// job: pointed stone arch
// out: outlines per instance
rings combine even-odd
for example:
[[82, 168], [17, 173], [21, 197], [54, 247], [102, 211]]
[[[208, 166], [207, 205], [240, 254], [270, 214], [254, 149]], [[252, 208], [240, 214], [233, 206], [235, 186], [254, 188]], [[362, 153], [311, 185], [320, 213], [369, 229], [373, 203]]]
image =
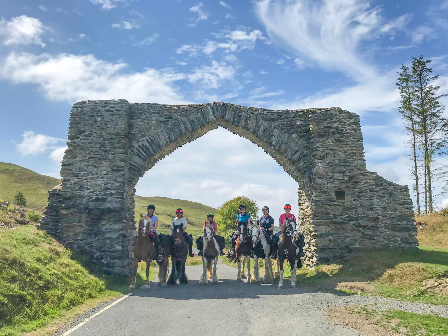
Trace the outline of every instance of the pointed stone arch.
[[139, 178], [160, 160], [178, 148], [220, 126], [249, 140], [263, 149], [299, 184], [299, 221], [306, 238], [306, 263], [310, 265], [340, 258], [354, 250], [381, 246], [413, 248], [417, 246], [416, 230], [413, 224], [412, 204], [407, 187], [394, 184], [366, 170], [359, 116], [339, 108], [292, 110], [280, 111], [218, 103], [187, 105], [131, 104], [124, 100], [86, 101], [75, 104], [71, 112], [68, 147], [61, 168], [62, 186], [51, 191], [42, 227], [74, 249], [87, 254], [107, 272], [126, 274], [130, 271], [134, 230], [134, 200], [135, 186]]

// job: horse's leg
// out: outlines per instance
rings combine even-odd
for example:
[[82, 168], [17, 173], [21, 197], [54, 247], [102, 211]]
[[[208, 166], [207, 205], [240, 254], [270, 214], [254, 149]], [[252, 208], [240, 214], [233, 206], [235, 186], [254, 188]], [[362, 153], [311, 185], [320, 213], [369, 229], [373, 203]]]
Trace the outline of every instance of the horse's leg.
[[135, 285], [137, 273], [138, 263], [137, 258], [134, 257], [134, 264], [132, 278], [131, 283], [129, 287], [131, 290], [135, 289]]
[[168, 282], [169, 285], [175, 285], [176, 283], [176, 267], [175, 262], [172, 256], [171, 260], [172, 262], [171, 273]]
[[189, 284], [189, 281], [186, 274], [185, 268], [185, 264], [186, 260], [184, 260], [184, 261], [179, 264], [181, 264], [180, 269], [181, 267], [181, 275], [179, 281], [182, 284]]
[[237, 281], [242, 281], [241, 272], [241, 260], [242, 259], [238, 258], [238, 270], [237, 277]]
[[144, 286], [143, 287], [145, 290], [150, 288], [149, 275], [151, 259], [151, 257], [148, 257], [146, 261], [146, 282]]
[[242, 264], [242, 270], [241, 279], [247, 279], [245, 273], [246, 259], [248, 258], [245, 256], [241, 259], [243, 259]]
[[208, 260], [207, 261], [207, 278], [210, 279], [212, 278], [212, 269], [213, 263], [212, 259]]
[[265, 259], [265, 275], [263, 278], [263, 283], [267, 284], [271, 284], [273, 282], [272, 271], [272, 263], [270, 257], [267, 256]]
[[274, 278], [277, 278], [275, 279], [279, 278], [279, 268], [280, 270], [279, 264], [279, 260], [278, 251], [277, 253], [276, 266], [276, 270], [274, 276]]
[[294, 287], [296, 286], [296, 276], [297, 262], [297, 258], [294, 257], [293, 260], [293, 265], [291, 267], [291, 286]]
[[279, 266], [280, 270], [279, 272], [280, 278], [278, 288], [282, 288], [283, 286], [283, 262], [284, 262], [283, 258], [279, 258]]
[[207, 278], [206, 274], [207, 270], [207, 261], [203, 255], [202, 259], [203, 263], [203, 272], [200, 280], [199, 283], [201, 285], [207, 284]]
[[251, 259], [250, 256], [246, 256], [247, 270], [248, 273], [246, 282], [249, 283], [250, 283], [251, 276], [251, 272], [250, 263]]
[[259, 282], [259, 265], [258, 258], [255, 254], [254, 257], [254, 278], [250, 280], [252, 281], [250, 282], [257, 283]]
[[213, 270], [212, 283], [215, 284], [219, 283], [219, 280], [217, 274], [217, 269], [218, 257], [216, 257], [213, 262]]

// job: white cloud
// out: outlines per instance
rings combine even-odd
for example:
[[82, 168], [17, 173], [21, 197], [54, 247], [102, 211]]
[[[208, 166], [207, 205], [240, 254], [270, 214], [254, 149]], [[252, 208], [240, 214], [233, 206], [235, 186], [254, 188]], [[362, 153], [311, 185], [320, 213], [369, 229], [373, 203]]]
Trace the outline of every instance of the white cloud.
[[380, 33], [386, 33], [404, 27], [407, 17], [401, 17], [388, 23], [383, 24], [383, 19], [380, 15], [380, 7], [371, 8], [368, 0], [343, 0], [321, 1], [308, 0], [298, 1], [262, 0], [255, 3], [255, 12], [264, 25], [271, 39], [300, 56], [307, 57], [326, 69], [331, 70], [341, 71], [351, 76], [357, 80], [371, 78], [376, 76], [376, 69], [359, 56], [358, 49], [362, 42], [376, 36]]
[[229, 13], [226, 13], [225, 18], [226, 19], [236, 19], [234, 16]]
[[405, 14], [387, 23], [380, 27], [379, 32], [383, 34], [393, 34], [398, 31], [403, 30], [410, 21], [412, 17], [410, 14]]
[[25, 131], [22, 136], [23, 136], [22, 142], [16, 145], [17, 149], [22, 156], [34, 155], [42, 153], [46, 151], [54, 145], [63, 140], [58, 138], [56, 138], [46, 135], [40, 134], [36, 134], [32, 131]]
[[65, 152], [65, 151], [67, 148], [67, 146], [63, 146], [65, 147], [59, 147], [53, 150], [50, 154], [50, 158], [56, 163], [60, 164], [63, 159]]
[[298, 68], [301, 69], [305, 68], [305, 62], [299, 58], [295, 58], [294, 61]]
[[123, 29], [127, 30], [136, 29], [140, 28], [140, 25], [135, 22], [123, 21], [122, 22], [114, 24], [112, 24], [112, 27], [115, 28], [122, 30]]
[[38, 8], [42, 11], [48, 11], [48, 10], [45, 6], [41, 5], [39, 5]]
[[46, 45], [41, 41], [41, 36], [46, 28], [38, 19], [22, 15], [23, 16], [16, 17], [7, 22], [3, 18], [0, 22], [0, 35], [4, 38], [3, 42], [5, 45], [24, 44], [38, 44], [43, 47]]
[[229, 9], [232, 10], [232, 8], [227, 4], [223, 1], [219, 1], [219, 4], [224, 7]]
[[236, 30], [234, 31], [227, 31], [226, 33], [214, 34], [217, 38], [226, 38], [227, 42], [206, 41], [201, 45], [196, 44], [188, 45], [183, 45], [175, 51], [179, 54], [188, 53], [190, 57], [196, 57], [203, 53], [206, 55], [210, 55], [219, 49], [223, 49], [227, 53], [244, 50], [245, 49], [254, 49], [257, 40], [262, 40], [266, 41], [266, 39], [259, 30], [254, 30], [250, 32], [242, 30]]
[[270, 97], [275, 96], [283, 95], [284, 93], [284, 91], [283, 90], [279, 90], [274, 92], [266, 92], [265, 93], [266, 89], [265, 87], [261, 87], [254, 89], [251, 91], [248, 99], [251, 100], [257, 99]]
[[216, 89], [220, 86], [222, 81], [232, 79], [235, 73], [235, 69], [234, 67], [223, 62], [212, 61], [212, 65], [194, 69], [193, 73], [188, 76], [188, 80], [192, 83], [201, 82], [203, 86]]
[[100, 5], [102, 9], [109, 10], [115, 8], [117, 5], [117, 3], [121, 3], [125, 6], [126, 6], [133, 0], [90, 0], [91, 3], [95, 5]]
[[193, 21], [187, 26], [196, 27], [199, 22], [205, 20], [206, 20], [209, 18], [210, 14], [203, 11], [202, 6], [203, 8], [203, 4], [201, 1], [199, 4], [190, 8], [189, 11], [192, 12], [197, 13], [197, 18], [193, 18], [189, 20]]
[[71, 103], [88, 99], [116, 99], [120, 98], [127, 99], [131, 102], [152, 102], [173, 104], [186, 102], [173, 86], [174, 81], [185, 78], [184, 74], [178, 74], [167, 71], [160, 71], [149, 68], [142, 72], [125, 73], [121, 72], [128, 66], [124, 62], [114, 63], [100, 60], [91, 55], [83, 55], [61, 54], [53, 56], [47, 54], [35, 55], [28, 53], [13, 53], [0, 61], [0, 78], [7, 79], [17, 84], [21, 83], [36, 84], [49, 99], [56, 101], [67, 101]]
[[144, 39], [140, 41], [133, 44], [131, 45], [136, 46], [142, 46], [149, 45], [155, 42], [160, 35], [158, 34], [154, 34], [151, 36], [147, 37]]
[[419, 26], [411, 33], [412, 41], [413, 44], [419, 43], [423, 42], [426, 38], [430, 38], [429, 39], [433, 38], [434, 29], [428, 26]]

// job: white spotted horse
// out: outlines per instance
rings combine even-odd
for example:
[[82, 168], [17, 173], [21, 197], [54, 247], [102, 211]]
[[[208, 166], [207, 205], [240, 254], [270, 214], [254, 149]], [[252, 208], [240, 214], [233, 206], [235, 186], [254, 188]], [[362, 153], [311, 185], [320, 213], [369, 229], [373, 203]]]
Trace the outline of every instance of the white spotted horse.
[[283, 287], [283, 264], [285, 260], [288, 260], [291, 268], [291, 286], [295, 288], [296, 282], [296, 269], [302, 267], [301, 260], [300, 261], [301, 253], [301, 245], [298, 246], [294, 243], [300, 240], [300, 244], [302, 244], [301, 235], [295, 230], [296, 222], [292, 219], [287, 219], [281, 229], [281, 233], [280, 238], [278, 245], [278, 261], [280, 269], [280, 278], [278, 287], [281, 288]]
[[[208, 277], [211, 278], [211, 282], [215, 284], [220, 282], [217, 276], [217, 266], [218, 258], [220, 251], [218, 244], [214, 236], [213, 231], [209, 225], [206, 225], [204, 229], [203, 240], [203, 254], [202, 258], [203, 264], [203, 272], [199, 284], [203, 285], [208, 283]], [[207, 273], [209, 274], [207, 277]]]
[[254, 267], [254, 282], [259, 282], [259, 258], [263, 258], [265, 261], [265, 274], [263, 278], [263, 283], [268, 284], [273, 284], [273, 274], [271, 258], [271, 247], [266, 238], [265, 233], [258, 225], [253, 225], [251, 229], [251, 234], [253, 247]]

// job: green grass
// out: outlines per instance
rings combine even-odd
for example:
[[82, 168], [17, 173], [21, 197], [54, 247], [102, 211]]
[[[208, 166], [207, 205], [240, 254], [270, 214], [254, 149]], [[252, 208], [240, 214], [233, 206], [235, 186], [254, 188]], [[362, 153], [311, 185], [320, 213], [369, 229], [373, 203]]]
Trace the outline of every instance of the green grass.
[[[73, 256], [71, 252], [58, 243], [50, 236], [42, 231], [37, 230], [32, 224], [11, 229], [0, 229], [0, 335], [15, 335], [40, 328], [56, 318], [63, 316], [70, 308], [79, 305], [92, 298], [101, 298], [105, 300], [128, 292], [129, 279], [118, 276], [104, 276], [89, 266], [81, 256]], [[142, 285], [144, 272], [143, 265], [140, 265], [137, 284]], [[151, 278], [155, 277], [152, 271]]]
[[28, 169], [12, 164], [0, 162], [0, 199], [8, 202], [13, 203], [15, 194], [20, 191], [24, 194], [27, 202], [27, 207], [42, 212], [47, 204], [48, 195], [48, 191], [60, 183], [59, 179], [38, 174]]
[[393, 309], [389, 309], [385, 311], [380, 311], [367, 307], [362, 307], [359, 309], [354, 309], [350, 312], [352, 313], [360, 315], [371, 321], [373, 320], [384, 328], [398, 332], [403, 335], [410, 336], [431, 336], [448, 335], [448, 318], [444, 318], [436, 315], [420, 314]]

